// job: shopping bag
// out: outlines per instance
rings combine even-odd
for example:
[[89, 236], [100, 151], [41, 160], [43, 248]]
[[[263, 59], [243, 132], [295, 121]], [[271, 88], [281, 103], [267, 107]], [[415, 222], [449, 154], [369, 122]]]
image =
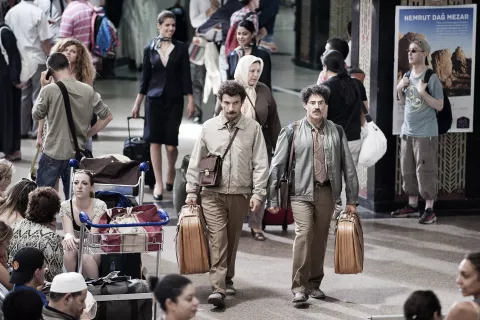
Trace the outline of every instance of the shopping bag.
[[366, 167], [370, 167], [372, 166], [383, 157], [387, 150], [387, 140], [385, 136], [378, 126], [370, 119], [370, 122], [366, 122], [367, 130], [367, 137], [363, 140], [361, 150], [359, 156], [359, 165], [362, 165]]

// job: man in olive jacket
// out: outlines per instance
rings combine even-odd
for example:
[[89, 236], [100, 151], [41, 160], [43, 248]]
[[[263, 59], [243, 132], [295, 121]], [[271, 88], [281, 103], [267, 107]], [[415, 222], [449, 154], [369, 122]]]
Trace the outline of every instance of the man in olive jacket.
[[303, 106], [306, 111], [306, 117], [287, 126], [280, 133], [271, 166], [268, 186], [269, 212], [278, 213], [279, 209], [278, 188], [288, 166], [292, 140], [294, 148], [290, 189], [291, 206], [296, 224], [295, 230], [296, 234], [293, 251], [292, 291], [294, 295], [293, 303], [303, 303], [310, 297], [318, 299], [324, 299], [325, 295], [319, 288], [324, 275], [323, 267], [330, 223], [336, 200], [340, 199], [342, 187], [342, 173], [346, 182], [346, 190], [347, 204], [345, 210], [355, 212], [358, 198], [358, 181], [354, 162], [350, 153], [347, 141], [342, 127], [326, 119], [328, 108], [329, 89], [322, 85], [313, 85], [303, 89], [301, 95]]
[[194, 146], [186, 176], [187, 184], [187, 204], [196, 204], [197, 193], [200, 188], [200, 160], [208, 155], [222, 156], [227, 148], [229, 142], [233, 137], [233, 142], [225, 157], [219, 173], [221, 177], [219, 185], [215, 187], [204, 187], [201, 193], [201, 200], [206, 223], [208, 227], [211, 264], [210, 279], [214, 291], [208, 298], [208, 303], [218, 307], [225, 307], [225, 294], [232, 295], [236, 293], [232, 280], [234, 276], [236, 255], [244, 218], [249, 211], [258, 212], [264, 209], [268, 176], [268, 160], [267, 151], [261, 127], [257, 121], [243, 116], [241, 111], [242, 105], [246, 97], [245, 88], [235, 81], [224, 81], [219, 90], [218, 95], [223, 111], [217, 116], [203, 123], [201, 135]]

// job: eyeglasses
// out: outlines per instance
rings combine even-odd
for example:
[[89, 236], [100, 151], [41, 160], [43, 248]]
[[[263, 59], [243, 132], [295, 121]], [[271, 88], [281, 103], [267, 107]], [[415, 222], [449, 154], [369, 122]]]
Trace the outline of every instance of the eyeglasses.
[[414, 54], [418, 52], [426, 52], [421, 50], [415, 49], [407, 49], [407, 52], [410, 53], [410, 52]]

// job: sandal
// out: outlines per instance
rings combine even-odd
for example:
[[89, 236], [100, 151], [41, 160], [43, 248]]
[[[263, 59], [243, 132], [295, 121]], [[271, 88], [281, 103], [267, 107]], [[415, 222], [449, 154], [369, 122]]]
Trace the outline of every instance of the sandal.
[[253, 238], [257, 241], [265, 241], [266, 239], [266, 238], [262, 232], [255, 232], [252, 228], [251, 230], [251, 234]]

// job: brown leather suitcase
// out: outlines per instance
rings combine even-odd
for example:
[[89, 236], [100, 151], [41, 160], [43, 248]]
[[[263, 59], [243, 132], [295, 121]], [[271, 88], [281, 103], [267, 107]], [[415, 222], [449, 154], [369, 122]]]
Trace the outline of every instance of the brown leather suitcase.
[[347, 212], [342, 212], [337, 221], [335, 236], [335, 273], [340, 274], [355, 274], [363, 272], [364, 250], [364, 244], [363, 231], [360, 219], [357, 213]]
[[206, 225], [201, 206], [196, 205], [196, 206], [185, 205], [180, 212], [176, 238], [177, 246], [177, 259], [178, 261], [180, 274], [199, 274], [208, 272], [210, 268], [209, 250], [208, 246]]

